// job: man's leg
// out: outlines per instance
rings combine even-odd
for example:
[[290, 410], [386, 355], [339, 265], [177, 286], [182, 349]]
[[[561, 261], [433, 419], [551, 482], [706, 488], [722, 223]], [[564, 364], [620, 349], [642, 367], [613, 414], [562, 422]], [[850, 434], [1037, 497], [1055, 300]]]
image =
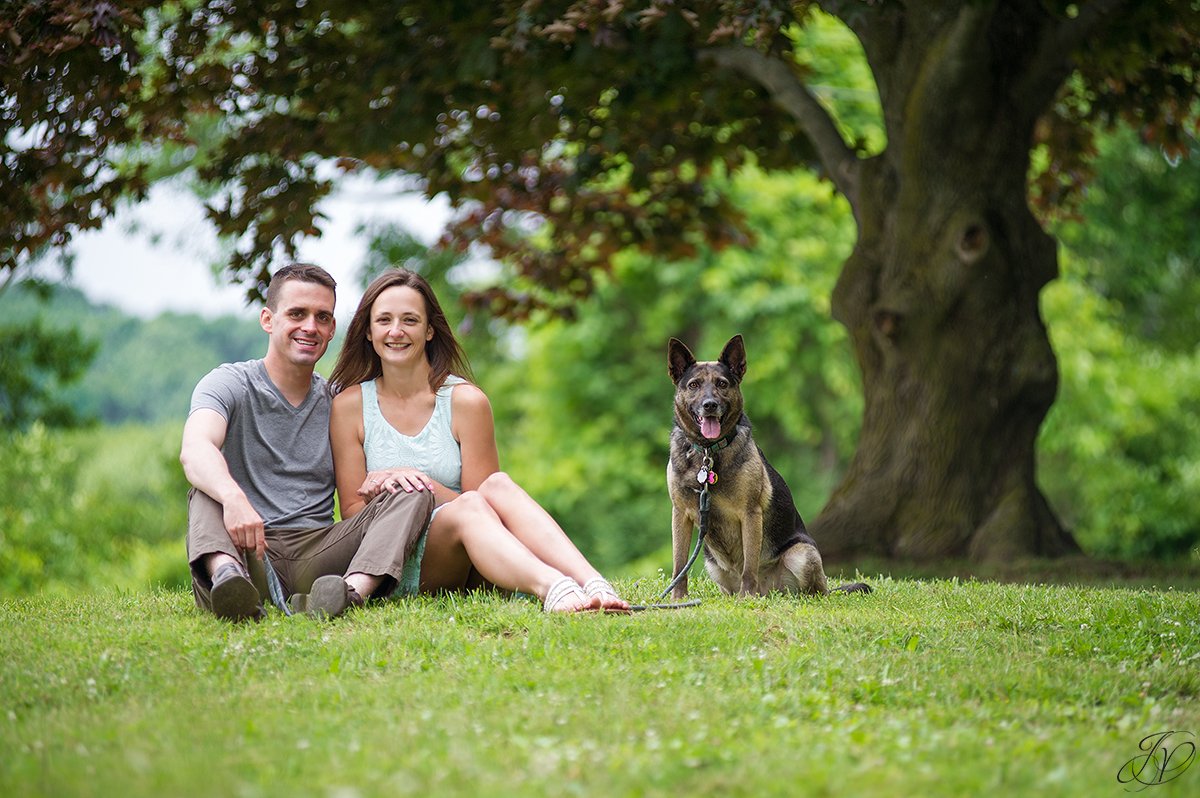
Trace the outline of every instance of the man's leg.
[[273, 540], [273, 563], [295, 598], [294, 606], [311, 609], [314, 601], [318, 603], [316, 610], [333, 616], [354, 599], [346, 587], [363, 599], [388, 596], [393, 593], [403, 572], [406, 558], [412, 553], [432, 511], [433, 498], [430, 492], [382, 494], [374, 499], [355, 517], [319, 530], [275, 530]]
[[201, 491], [192, 488], [188, 495], [188, 517], [187, 548], [194, 596], [197, 606], [229, 620], [239, 620], [262, 617], [264, 613], [259, 592], [250, 580], [244, 558], [234, 545], [224, 525], [222, 507]]
[[[384, 597], [392, 595], [400, 585], [405, 569], [406, 562], [416, 554], [421, 537], [428, 527], [434, 504], [432, 491], [418, 491], [413, 493], [382, 494], [370, 502], [349, 524], [360, 523], [361, 543], [347, 569], [347, 581], [365, 597], [375, 596]], [[419, 561], [414, 566], [419, 574]]]

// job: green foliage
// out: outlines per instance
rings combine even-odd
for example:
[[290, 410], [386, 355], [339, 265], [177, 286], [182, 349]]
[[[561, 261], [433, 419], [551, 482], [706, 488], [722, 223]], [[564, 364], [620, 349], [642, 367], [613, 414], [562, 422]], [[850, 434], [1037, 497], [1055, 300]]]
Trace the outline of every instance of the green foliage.
[[787, 29], [788, 36], [792, 39], [796, 62], [805, 74], [810, 89], [831, 112], [844, 138], [865, 154], [876, 154], [886, 146], [886, 136], [875, 78], [862, 51], [862, 46], [851, 30], [834, 18], [815, 9], [802, 27], [793, 26]]
[[98, 351], [98, 342], [86, 339], [78, 330], [59, 328], [50, 324], [40, 315], [26, 322], [0, 324], [0, 338], [4, 343], [4, 352], [0, 362], [0, 430], [25, 429], [36, 419], [52, 426], [74, 426], [84, 420], [72, 405], [60, 398], [62, 389], [79, 380]]
[[1117, 304], [1132, 332], [1154, 344], [1182, 354], [1195, 349], [1200, 327], [1200, 231], [1195, 220], [1200, 217], [1200, 145], [1195, 138], [1188, 139], [1190, 157], [1169, 160], [1156, 148], [1142, 144], [1132, 131], [1124, 130], [1100, 139], [1095, 178], [1079, 209], [1085, 223], [1063, 224], [1058, 231], [1063, 243], [1083, 259], [1075, 267], [1089, 286]]
[[[45, 426], [36, 422], [27, 432], [6, 434], [0, 454], [0, 485], [6, 500], [0, 507], [0, 586], [7, 595], [40, 588], [41, 575], [55, 571], [68, 577], [76, 576], [81, 543], [69, 530], [80, 509], [74, 483], [78, 472], [76, 456], [55, 446]], [[101, 550], [95, 552], [102, 559], [111, 559], [111, 552]]]
[[1131, 131], [1121, 131], [1100, 139], [1093, 186], [1080, 207], [1086, 221], [1062, 222], [1056, 230], [1069, 251], [1063, 253], [1062, 277], [1043, 291], [1043, 306], [1061, 372], [1060, 392], [1039, 440], [1041, 483], [1085, 550], [1099, 555], [1177, 557], [1196, 550], [1200, 537], [1200, 352], [1195, 346], [1200, 326], [1200, 237], [1192, 221], [1200, 207], [1200, 160], [1168, 161], [1157, 147], [1143, 145]]
[[[0, 431], [26, 429], [35, 419], [54, 427], [78, 426], [93, 420], [63, 394], [84, 375], [99, 349], [100, 343], [64, 320], [61, 307], [57, 301], [59, 290], [52, 278], [36, 269], [26, 268], [0, 273], [0, 339], [5, 342], [0, 360]], [[62, 278], [69, 279], [73, 270], [71, 258], [63, 258], [59, 263]]]
[[[876, 579], [874, 595], [739, 600], [716, 595], [710, 582], [697, 584], [700, 607], [626, 617], [545, 617], [534, 603], [481, 594], [416, 599], [378, 605], [327, 624], [273, 613], [262, 623], [232, 627], [197, 611], [185, 590], [0, 601], [0, 794], [30, 798], [121, 795], [126, 798], [229, 795], [640, 796], [654, 798], [689, 796], [1099, 796], [1124, 794], [1116, 775], [1149, 733], [1200, 728], [1200, 594], [1189, 592]], [[1195, 763], [1162, 793], [1185, 796], [1200, 777]], [[617, 586], [643, 601], [664, 584], [658, 581]]]
[[[186, 523], [185, 484], [178, 462], [178, 425], [168, 428], [109, 428], [73, 433], [51, 430], [36, 421], [27, 431], [9, 433], [0, 440], [0, 494], [6, 498], [0, 506], [0, 595], [18, 595], [37, 591], [72, 592], [104, 585], [180, 584], [187, 573], [182, 543]], [[166, 564], [157, 550], [169, 544], [174, 561]]]
[[360, 270], [360, 285], [363, 289], [377, 276], [388, 268], [403, 268], [420, 273], [430, 284], [439, 298], [451, 291], [457, 297], [449, 277], [450, 272], [463, 263], [465, 255], [448, 249], [435, 249], [425, 245], [399, 224], [376, 223], [360, 226], [356, 232], [369, 240], [366, 256]]
[[1061, 371], [1060, 395], [1043, 428], [1039, 444], [1040, 479], [1050, 498], [1087, 552], [1107, 556], [1179, 557], [1200, 543], [1200, 350], [1177, 352], [1159, 348], [1141, 338], [1118, 304], [1088, 290], [1082, 264], [1067, 256], [1065, 276], [1043, 291], [1043, 306]]

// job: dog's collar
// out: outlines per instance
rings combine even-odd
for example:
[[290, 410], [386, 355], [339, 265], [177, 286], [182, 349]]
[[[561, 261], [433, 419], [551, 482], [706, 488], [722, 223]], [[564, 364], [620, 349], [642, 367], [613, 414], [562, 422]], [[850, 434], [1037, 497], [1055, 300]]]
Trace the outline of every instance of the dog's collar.
[[719, 451], [731, 445], [737, 434], [736, 426], [733, 432], [709, 446], [701, 446], [693, 442], [692, 445], [693, 450], [709, 454]]

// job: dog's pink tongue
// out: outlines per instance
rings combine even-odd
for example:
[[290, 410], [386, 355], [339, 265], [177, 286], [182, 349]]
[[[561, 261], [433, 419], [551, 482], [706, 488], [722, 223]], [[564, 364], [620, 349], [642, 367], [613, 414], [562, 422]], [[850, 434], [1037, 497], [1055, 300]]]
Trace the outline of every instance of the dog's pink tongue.
[[699, 419], [701, 432], [704, 437], [708, 439], [717, 439], [720, 435], [720, 424], [718, 419], [713, 417], [702, 417]]

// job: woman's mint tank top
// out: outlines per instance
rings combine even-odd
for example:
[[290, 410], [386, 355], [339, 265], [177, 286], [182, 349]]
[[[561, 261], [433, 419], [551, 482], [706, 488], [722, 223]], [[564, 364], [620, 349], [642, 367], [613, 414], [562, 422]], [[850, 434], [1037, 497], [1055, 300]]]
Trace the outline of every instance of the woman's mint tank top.
[[367, 381], [361, 384], [364, 428], [364, 448], [367, 471], [401, 467], [414, 468], [456, 492], [461, 492], [462, 463], [460, 446], [453, 436], [451, 428], [451, 397], [453, 386], [467, 382], [458, 376], [449, 375], [437, 393], [434, 412], [424, 428], [415, 436], [404, 435], [389, 424], [380, 411], [375, 381]]

